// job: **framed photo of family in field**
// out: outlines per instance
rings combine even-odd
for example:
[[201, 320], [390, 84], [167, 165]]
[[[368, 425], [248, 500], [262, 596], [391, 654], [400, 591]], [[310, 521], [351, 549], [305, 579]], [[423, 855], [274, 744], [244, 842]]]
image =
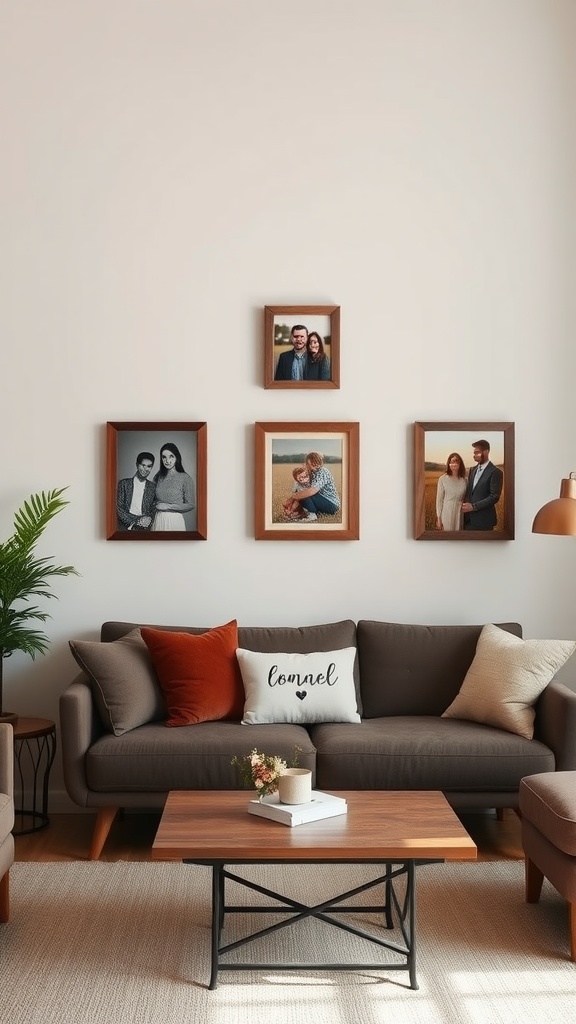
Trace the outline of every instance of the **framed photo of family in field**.
[[265, 388], [289, 389], [323, 389], [340, 387], [340, 306], [264, 306], [264, 366]]
[[205, 540], [207, 536], [207, 423], [195, 422], [108, 422], [106, 426], [106, 539], [112, 540], [140, 541], [145, 540]]
[[255, 540], [357, 540], [359, 536], [359, 426], [358, 422], [302, 423], [257, 422], [255, 426]]
[[509, 422], [477, 422], [415, 422], [414, 427], [414, 535], [416, 540], [514, 540], [514, 424]]

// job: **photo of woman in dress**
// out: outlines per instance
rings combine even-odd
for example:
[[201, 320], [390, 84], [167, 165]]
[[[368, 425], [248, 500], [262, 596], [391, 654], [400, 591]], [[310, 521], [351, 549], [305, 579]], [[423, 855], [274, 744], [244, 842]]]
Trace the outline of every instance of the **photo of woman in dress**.
[[462, 512], [461, 507], [466, 490], [466, 468], [462, 458], [457, 452], [453, 452], [448, 456], [445, 472], [438, 478], [436, 494], [436, 529], [442, 531], [458, 531], [462, 529]]
[[155, 498], [156, 513], [151, 529], [155, 531], [186, 531], [186, 525], [183, 513], [188, 512], [195, 508], [196, 499], [194, 482], [191, 476], [185, 472], [180, 451], [175, 444], [168, 442], [160, 448], [160, 467], [154, 478], [156, 487]]

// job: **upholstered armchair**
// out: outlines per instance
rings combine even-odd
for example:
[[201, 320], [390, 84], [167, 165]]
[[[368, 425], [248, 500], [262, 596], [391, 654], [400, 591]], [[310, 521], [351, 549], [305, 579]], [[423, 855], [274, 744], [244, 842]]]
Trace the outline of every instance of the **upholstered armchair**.
[[8, 922], [9, 914], [9, 870], [14, 860], [14, 842], [12, 832], [14, 823], [13, 780], [14, 747], [13, 742], [13, 730], [11, 725], [0, 723], [0, 922]]

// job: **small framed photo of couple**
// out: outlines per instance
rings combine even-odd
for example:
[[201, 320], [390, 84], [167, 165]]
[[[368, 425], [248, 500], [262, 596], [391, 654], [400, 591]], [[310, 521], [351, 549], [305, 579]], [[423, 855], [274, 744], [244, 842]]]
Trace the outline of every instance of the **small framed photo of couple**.
[[181, 540], [205, 540], [207, 536], [207, 423], [193, 422], [107, 422], [106, 430], [106, 539], [111, 540], [140, 541]]
[[414, 427], [414, 537], [418, 540], [514, 540], [514, 424], [510, 422], [477, 422], [415, 422]]
[[264, 364], [265, 388], [290, 389], [323, 389], [340, 387], [340, 306], [314, 306], [304, 305], [300, 306], [264, 306]]
[[359, 540], [359, 426], [358, 422], [312, 423], [270, 423], [256, 422], [255, 427], [255, 540]]

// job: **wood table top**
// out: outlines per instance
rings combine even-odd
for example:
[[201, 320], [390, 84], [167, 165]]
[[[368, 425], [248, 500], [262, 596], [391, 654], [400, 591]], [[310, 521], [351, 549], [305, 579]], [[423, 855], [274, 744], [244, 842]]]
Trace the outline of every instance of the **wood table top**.
[[55, 722], [49, 719], [33, 717], [19, 716], [17, 721], [14, 725], [14, 739], [20, 739], [40, 737], [49, 733], [55, 729]]
[[247, 807], [252, 795], [247, 791], [174, 791], [169, 793], [152, 849], [153, 860], [176, 860], [240, 862], [291, 861], [374, 861], [420, 859], [468, 860], [477, 858], [476, 846], [442, 793], [434, 791], [339, 791], [335, 794], [347, 800], [348, 810], [346, 814], [289, 827], [280, 822], [250, 814]]

